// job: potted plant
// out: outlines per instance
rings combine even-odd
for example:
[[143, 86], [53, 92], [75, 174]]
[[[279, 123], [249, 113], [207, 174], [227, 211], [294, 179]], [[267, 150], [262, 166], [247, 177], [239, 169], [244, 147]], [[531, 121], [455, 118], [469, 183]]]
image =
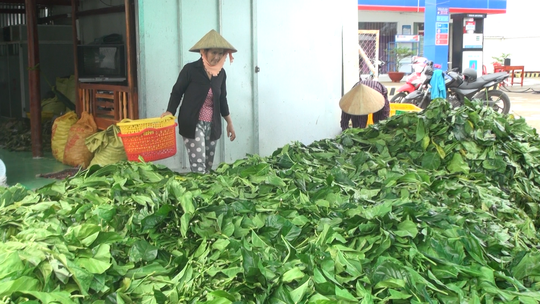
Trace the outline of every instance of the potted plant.
[[494, 60], [493, 63], [494, 68], [495, 72], [499, 69], [504, 65], [506, 66], [510, 65], [510, 60], [509, 58], [510, 54], [504, 53], [503, 53], [499, 56], [493, 56], [492, 59]]
[[401, 62], [403, 59], [411, 56], [415, 54], [413, 52], [410, 48], [404, 47], [399, 46], [394, 48], [389, 51], [389, 54], [393, 59], [395, 63], [395, 71], [390, 71], [388, 74], [392, 82], [400, 82], [403, 77], [405, 74], [404, 72], [400, 72]]

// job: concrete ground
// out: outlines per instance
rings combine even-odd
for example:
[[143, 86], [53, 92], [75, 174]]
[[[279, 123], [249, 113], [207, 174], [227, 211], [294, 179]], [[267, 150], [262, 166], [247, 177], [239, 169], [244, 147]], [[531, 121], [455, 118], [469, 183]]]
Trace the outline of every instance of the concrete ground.
[[[525, 78], [523, 82], [523, 86], [520, 85], [521, 78], [514, 78], [514, 84], [503, 87], [500, 89], [509, 96], [511, 103], [510, 113], [518, 117], [523, 117], [531, 127], [535, 128], [540, 133], [540, 78]], [[389, 94], [393, 94], [399, 87], [405, 83], [405, 78], [399, 83], [395, 83], [391, 82], [387, 75], [382, 75], [378, 80], [388, 88]]]

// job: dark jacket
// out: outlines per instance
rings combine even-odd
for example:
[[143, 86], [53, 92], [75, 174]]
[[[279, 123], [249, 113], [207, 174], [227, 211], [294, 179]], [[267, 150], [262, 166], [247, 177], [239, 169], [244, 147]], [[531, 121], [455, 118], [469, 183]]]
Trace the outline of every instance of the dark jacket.
[[226, 74], [223, 68], [218, 75], [209, 79], [207, 75], [201, 58], [197, 61], [186, 64], [181, 71], [175, 84], [173, 87], [167, 109], [170, 112], [174, 115], [182, 100], [178, 116], [178, 122], [179, 132], [183, 137], [194, 138], [196, 125], [198, 121], [200, 111], [210, 88], [212, 87], [214, 107], [211, 130], [211, 140], [215, 140], [219, 139], [222, 133], [221, 119], [220, 115], [224, 117], [229, 115], [229, 109], [227, 101], [226, 80]]

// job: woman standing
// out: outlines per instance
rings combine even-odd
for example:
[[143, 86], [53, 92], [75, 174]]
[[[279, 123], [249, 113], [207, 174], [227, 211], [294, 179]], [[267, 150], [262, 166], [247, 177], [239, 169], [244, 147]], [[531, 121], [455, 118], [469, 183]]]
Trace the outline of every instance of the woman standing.
[[228, 54], [231, 64], [233, 60], [232, 53], [238, 51], [215, 30], [211, 30], [189, 50], [193, 52], [201, 53], [201, 58], [197, 61], [186, 64], [182, 69], [172, 90], [167, 110], [161, 117], [168, 115], [174, 115], [181, 102], [178, 118], [179, 133], [183, 138], [188, 154], [191, 172], [207, 173], [211, 170], [216, 148], [216, 142], [221, 136], [222, 131], [221, 116], [225, 119], [227, 125], [226, 130], [228, 136], [232, 142], [236, 137], [228, 107], [226, 85], [226, 75], [223, 65]]

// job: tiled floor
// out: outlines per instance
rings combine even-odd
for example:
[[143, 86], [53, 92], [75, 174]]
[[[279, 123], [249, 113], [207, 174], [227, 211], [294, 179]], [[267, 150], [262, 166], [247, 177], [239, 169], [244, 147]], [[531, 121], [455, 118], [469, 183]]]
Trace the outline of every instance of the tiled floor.
[[31, 152], [11, 152], [4, 149], [0, 149], [0, 158], [6, 167], [7, 186], [12, 186], [18, 183], [29, 189], [36, 189], [55, 181], [54, 179], [50, 179], [38, 177], [36, 175], [49, 173], [58, 172], [71, 167], [63, 164], [55, 159], [50, 152], [46, 152], [42, 158], [33, 158]]

